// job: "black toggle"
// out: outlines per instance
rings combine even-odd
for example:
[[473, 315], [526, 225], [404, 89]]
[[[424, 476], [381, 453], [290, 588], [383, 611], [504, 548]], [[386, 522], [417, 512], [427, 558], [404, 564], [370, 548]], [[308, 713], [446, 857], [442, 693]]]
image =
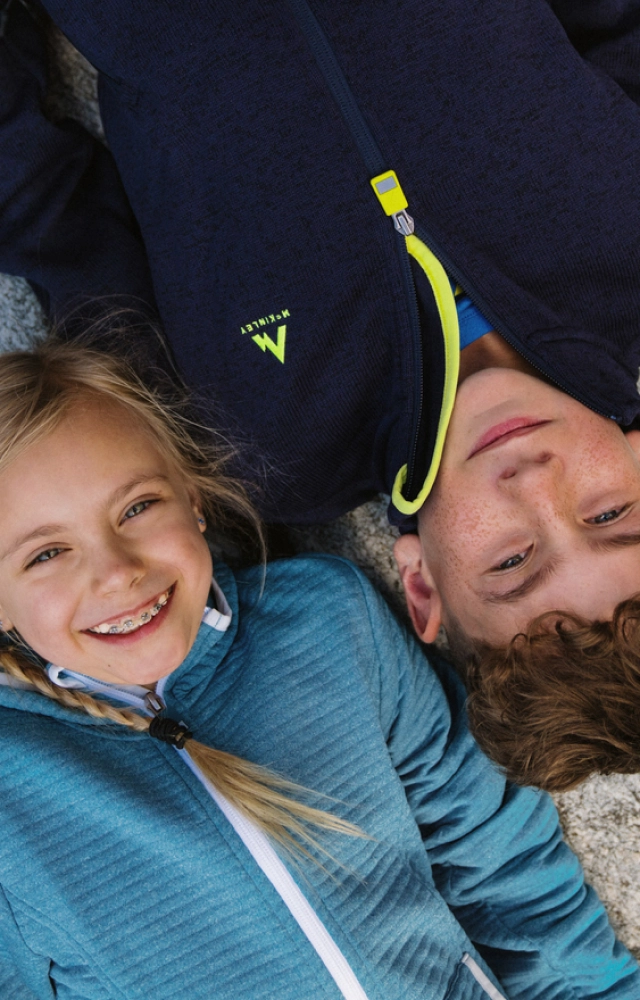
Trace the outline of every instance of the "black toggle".
[[191, 739], [193, 735], [184, 725], [170, 718], [163, 718], [156, 716], [151, 721], [148, 732], [154, 738], [169, 744], [175, 746], [179, 749], [183, 748], [186, 740]]

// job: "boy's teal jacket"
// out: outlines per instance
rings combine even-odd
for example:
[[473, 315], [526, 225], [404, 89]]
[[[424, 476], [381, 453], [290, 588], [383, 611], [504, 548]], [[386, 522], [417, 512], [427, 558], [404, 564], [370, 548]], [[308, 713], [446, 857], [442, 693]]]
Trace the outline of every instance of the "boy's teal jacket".
[[[460, 959], [469, 952], [510, 1000], [573, 1000], [584, 998], [638, 1000], [640, 971], [614, 936], [596, 894], [585, 886], [578, 862], [562, 841], [555, 810], [545, 793], [509, 787], [472, 741], [465, 726], [460, 685], [443, 668], [441, 681], [358, 572], [343, 561], [314, 557], [269, 565], [263, 594], [260, 568], [233, 575], [223, 566], [215, 573], [235, 613], [226, 634], [203, 625], [188, 659], [171, 675], [165, 690], [168, 715], [186, 721], [198, 739], [273, 768], [333, 800], [318, 800], [367, 830], [371, 840], [322, 834], [326, 847], [344, 864], [297, 862], [290, 870], [351, 964], [371, 1000], [486, 1000], [487, 994]], [[0, 847], [0, 996], [17, 1000], [148, 1000], [234, 998], [245, 1000], [338, 1000], [337, 988], [280, 899], [196, 778], [172, 748], [141, 734], [70, 711], [33, 692], [3, 685], [0, 689], [0, 799], [3, 808]]]

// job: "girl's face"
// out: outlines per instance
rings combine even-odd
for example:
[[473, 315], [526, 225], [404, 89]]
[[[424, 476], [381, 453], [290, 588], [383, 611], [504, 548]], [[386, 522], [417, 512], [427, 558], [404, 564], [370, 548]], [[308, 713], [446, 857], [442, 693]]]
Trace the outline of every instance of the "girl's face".
[[58, 428], [20, 454], [0, 475], [0, 615], [5, 631], [14, 628], [39, 655], [59, 666], [111, 682], [150, 685], [176, 668], [187, 655], [198, 630], [211, 582], [212, 565], [197, 500], [190, 493], [181, 473], [161, 454], [151, 437], [125, 409], [113, 403], [80, 402]]

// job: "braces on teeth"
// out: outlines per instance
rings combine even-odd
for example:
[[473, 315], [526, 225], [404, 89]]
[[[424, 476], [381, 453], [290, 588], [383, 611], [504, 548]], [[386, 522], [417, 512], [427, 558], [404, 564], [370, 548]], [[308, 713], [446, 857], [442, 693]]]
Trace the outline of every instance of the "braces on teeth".
[[160, 612], [167, 602], [171, 593], [170, 589], [159, 597], [157, 603], [153, 605], [150, 609], [143, 612], [134, 619], [127, 619], [119, 625], [111, 625], [103, 623], [93, 628], [88, 629], [88, 631], [101, 634], [121, 634], [133, 631], [147, 623]]

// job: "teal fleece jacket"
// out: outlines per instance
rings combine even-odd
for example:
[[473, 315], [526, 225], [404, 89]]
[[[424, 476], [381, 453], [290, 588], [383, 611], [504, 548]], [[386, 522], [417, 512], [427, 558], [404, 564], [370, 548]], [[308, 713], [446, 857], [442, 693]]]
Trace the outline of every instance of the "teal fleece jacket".
[[[545, 793], [510, 787], [474, 744], [465, 726], [462, 688], [441, 663], [433, 668], [356, 569], [341, 560], [312, 556], [268, 565], [263, 591], [261, 568], [233, 574], [223, 566], [215, 572], [234, 613], [226, 633], [203, 624], [190, 654], [165, 684], [167, 715], [186, 721], [198, 739], [268, 766], [333, 799], [331, 809], [363, 827], [370, 840], [323, 833], [326, 848], [342, 863], [289, 863], [293, 875], [347, 958], [371, 1000], [486, 1000], [488, 994], [460, 959], [468, 952], [510, 1000], [573, 1000], [583, 998], [638, 1000], [640, 971], [615, 938], [596, 894], [586, 886], [577, 860], [563, 843], [554, 807]], [[177, 995], [189, 1000], [338, 1000], [337, 988], [283, 903], [207, 793], [173, 748], [148, 736], [68, 710], [30, 690], [0, 684], [0, 800], [3, 806], [0, 845], [0, 995], [15, 1000], [173, 1000]]]

